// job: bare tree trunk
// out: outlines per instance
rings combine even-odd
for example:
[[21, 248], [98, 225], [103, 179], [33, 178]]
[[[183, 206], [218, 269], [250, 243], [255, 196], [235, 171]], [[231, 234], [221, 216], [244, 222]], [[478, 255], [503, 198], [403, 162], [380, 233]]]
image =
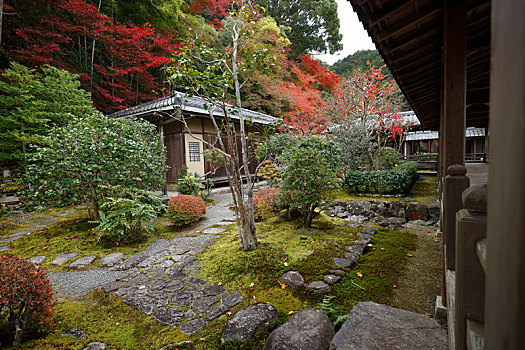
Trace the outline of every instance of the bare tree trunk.
[[240, 208], [242, 227], [242, 235], [245, 243], [244, 250], [252, 250], [256, 248], [257, 243], [256, 230], [253, 207], [253, 180], [249, 168], [248, 149], [246, 139], [245, 122], [242, 110], [242, 106], [240, 94], [240, 86], [238, 76], [237, 57], [238, 33], [236, 33], [233, 42], [232, 69], [236, 99], [240, 123], [241, 149], [243, 164], [243, 170], [246, 177], [247, 187], [247, 208], [243, 204]]
[[13, 342], [13, 347], [17, 347], [22, 343], [23, 335], [25, 331], [26, 326], [28, 317], [28, 313], [26, 311], [26, 306], [24, 305], [21, 309], [21, 310], [18, 314], [15, 320], [15, 334]]
[[2, 34], [3, 16], [3, 0], [0, 0], [0, 51], [2, 51]]

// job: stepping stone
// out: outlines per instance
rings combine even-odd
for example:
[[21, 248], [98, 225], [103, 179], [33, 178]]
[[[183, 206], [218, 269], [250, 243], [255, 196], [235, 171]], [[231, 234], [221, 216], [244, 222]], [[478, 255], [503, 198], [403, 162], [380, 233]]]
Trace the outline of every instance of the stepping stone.
[[330, 274], [329, 275], [325, 275], [323, 279], [326, 283], [331, 285], [332, 284], [339, 282], [342, 278], [343, 277], [339, 276]]
[[27, 260], [35, 264], [40, 265], [45, 261], [46, 257], [47, 256], [38, 256], [30, 258]]
[[192, 320], [197, 316], [195, 312], [194, 313], [192, 309], [188, 310], [185, 314], [185, 318], [189, 320]]
[[67, 216], [67, 215], [75, 212], [75, 210], [68, 210], [64, 211], [60, 213], [54, 215], [54, 217], [63, 217]]
[[279, 279], [281, 283], [291, 287], [292, 288], [297, 288], [303, 286], [304, 286], [304, 278], [296, 271], [288, 271], [282, 275]]
[[176, 308], [170, 307], [158, 307], [153, 311], [152, 315], [156, 320], [162, 323], [167, 324], [173, 327], [178, 326], [182, 321], [184, 317], [184, 310]]
[[2, 252], [6, 251], [10, 249], [8, 246], [0, 246], [0, 252]]
[[227, 312], [229, 308], [225, 305], [223, 304], [219, 304], [219, 305], [212, 308], [207, 312], [207, 319], [211, 321], [217, 318]]
[[170, 299], [170, 305], [180, 306], [182, 307], [186, 307], [190, 305], [192, 298], [192, 297], [191, 293], [185, 291], [181, 291], [181, 292], [174, 292]]
[[110, 267], [115, 265], [121, 262], [124, 257], [124, 254], [120, 253], [113, 253], [105, 256], [101, 258], [100, 265]]
[[207, 234], [218, 234], [223, 232], [226, 231], [224, 228], [215, 228], [211, 227], [213, 228], [208, 228], [203, 230], [202, 233]]
[[235, 224], [235, 222], [227, 221], [222, 221], [224, 222], [220, 222], [215, 225], [222, 226], [226, 226], [230, 225]]
[[335, 261], [335, 263], [338, 267], [343, 268], [348, 268], [352, 266], [354, 262], [355, 261], [345, 258], [336, 258]]
[[240, 303], [243, 299], [243, 297], [237, 292], [232, 292], [228, 294], [222, 294], [221, 297], [221, 302], [231, 308], [236, 305]]
[[364, 233], [358, 233], [358, 236], [362, 239], [358, 242], [362, 244], [367, 244], [371, 239], [374, 236]]
[[[318, 308], [305, 309], [293, 314], [286, 322], [271, 332], [266, 340], [263, 350], [297, 349], [320, 350], [324, 350], [328, 349], [335, 332], [332, 323], [326, 313], [322, 310]], [[390, 348], [377, 348], [373, 347], [367, 348], [355, 347], [348, 347], [345, 349], [392, 349]]]
[[69, 260], [76, 258], [79, 254], [76, 252], [66, 252], [57, 256], [51, 263], [53, 265], [59, 265], [59, 266], [63, 264]]
[[95, 255], [87, 255], [89, 256], [82, 257], [78, 259], [69, 265], [69, 267], [76, 268], [85, 268], [95, 260], [97, 256]]
[[175, 280], [166, 285], [163, 289], [163, 291], [168, 292], [174, 292], [180, 290], [184, 288], [184, 283], [178, 280]]
[[149, 315], [152, 313], [154, 307], [157, 303], [155, 299], [150, 297], [134, 293], [123, 298], [123, 302], [129, 305], [134, 307], [138, 310]]
[[163, 263], [167, 258], [159, 254], [160, 255], [155, 255], [151, 256], [140, 262], [137, 266], [139, 269], [142, 268], [149, 268], [159, 264]]
[[372, 227], [364, 227], [363, 230], [365, 233], [373, 235], [377, 233], [379, 230], [378, 228]]
[[106, 348], [106, 344], [99, 342], [92, 342], [88, 344], [89, 345], [82, 350], [105, 350]]
[[347, 274], [346, 273], [344, 270], [334, 269], [335, 270], [330, 270], [330, 274], [331, 273], [335, 275], [343, 276]]
[[138, 254], [130, 257], [114, 267], [117, 270], [127, 270], [138, 265], [141, 262], [147, 258], [147, 256], [142, 254]]
[[234, 340], [242, 341], [251, 339], [255, 333], [266, 325], [277, 321], [278, 317], [278, 311], [274, 306], [269, 304], [260, 303], [248, 307], [238, 312], [228, 323], [224, 329], [221, 341]]
[[125, 284], [126, 283], [122, 282], [114, 281], [116, 282], [111, 282], [103, 286], [102, 289], [104, 292], [109, 293], [117, 290]]
[[213, 305], [217, 302], [217, 300], [215, 296], [211, 296], [207, 297], [204, 297], [194, 300], [192, 304], [192, 308], [194, 311], [201, 312], [205, 312]]
[[221, 294], [226, 290], [225, 288], [219, 285], [212, 284], [210, 285], [205, 287], [202, 294], [204, 295], [202, 296], [213, 296]]
[[199, 319], [192, 320], [185, 323], [181, 325], [180, 330], [183, 333], [188, 336], [192, 335], [200, 330], [206, 326], [206, 321], [201, 318], [197, 318]]
[[331, 342], [330, 349], [336, 350], [349, 349], [348, 343], [356, 349], [447, 349], [447, 334], [434, 319], [427, 316], [371, 302], [359, 302], [352, 309], [346, 320]]
[[319, 281], [315, 281], [306, 285], [306, 288], [309, 289], [316, 291], [323, 294], [330, 293], [331, 291], [331, 287], [327, 284], [325, 282]]
[[73, 336], [75, 338], [80, 338], [87, 339], [87, 337], [84, 331], [84, 330], [77, 328], [73, 328], [69, 330], [61, 333], [62, 336], [69, 335]]

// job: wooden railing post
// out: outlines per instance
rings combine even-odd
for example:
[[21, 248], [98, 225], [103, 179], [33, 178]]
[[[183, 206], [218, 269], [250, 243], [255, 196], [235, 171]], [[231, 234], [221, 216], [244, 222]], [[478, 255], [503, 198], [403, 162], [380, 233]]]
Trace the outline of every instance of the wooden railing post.
[[463, 208], [463, 203], [461, 197], [464, 190], [470, 186], [470, 180], [466, 175], [466, 168], [462, 165], [458, 164], [454, 164], [448, 167], [444, 183], [442, 205], [442, 216], [441, 227], [443, 234], [445, 268], [449, 270], [455, 270], [455, 266], [456, 238], [456, 213]]
[[482, 350], [484, 345], [483, 325], [484, 321], [485, 275], [482, 263], [478, 254], [478, 243], [486, 237], [487, 227], [487, 185], [478, 185], [467, 188], [463, 193], [462, 200], [465, 208], [456, 213], [456, 230], [455, 283], [455, 350], [473, 349]]

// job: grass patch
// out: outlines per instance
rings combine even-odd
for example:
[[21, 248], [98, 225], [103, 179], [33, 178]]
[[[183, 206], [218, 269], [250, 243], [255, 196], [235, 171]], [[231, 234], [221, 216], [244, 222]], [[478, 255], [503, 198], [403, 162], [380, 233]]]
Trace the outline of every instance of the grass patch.
[[427, 205], [436, 203], [438, 199], [438, 191], [437, 193], [438, 186], [438, 182], [437, 175], [420, 175], [419, 179], [415, 185], [413, 192], [410, 196], [417, 202]]

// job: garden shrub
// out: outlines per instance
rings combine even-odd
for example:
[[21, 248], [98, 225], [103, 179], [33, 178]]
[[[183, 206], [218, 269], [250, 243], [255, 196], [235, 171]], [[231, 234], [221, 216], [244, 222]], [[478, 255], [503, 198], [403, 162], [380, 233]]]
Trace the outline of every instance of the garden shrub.
[[192, 195], [180, 195], [171, 198], [168, 202], [168, 215], [172, 222], [176, 226], [180, 226], [192, 223], [199, 220], [206, 212], [206, 205], [204, 201], [200, 198], [196, 196]]
[[408, 162], [392, 169], [372, 171], [353, 171], [349, 172], [345, 175], [344, 184], [349, 192], [371, 193], [388, 194], [407, 194], [418, 176], [417, 171], [418, 166], [416, 162]]
[[[17, 346], [21, 343], [24, 333], [46, 331], [50, 325], [53, 316], [52, 299], [52, 289], [47, 274], [40, 266], [14, 256], [6, 256], [0, 255], [0, 339], [13, 338], [13, 346]], [[0, 344], [3, 346], [8, 344]]]
[[281, 204], [293, 210], [298, 210], [303, 218], [303, 224], [307, 227], [311, 226], [315, 210], [323, 201], [329, 198], [332, 190], [338, 186], [336, 174], [328, 162], [323, 156], [320, 150], [310, 147], [297, 147], [287, 152], [289, 163], [282, 176], [282, 189]]
[[268, 181], [269, 187], [273, 187], [275, 183], [279, 182], [279, 181], [281, 177], [281, 172], [277, 169], [276, 165], [272, 163], [268, 160], [265, 160], [261, 165], [256, 175]]
[[257, 192], [253, 195], [254, 214], [255, 220], [263, 220], [274, 215], [280, 211], [279, 189], [275, 188], [267, 188], [269, 189], [264, 189]]
[[382, 147], [377, 150], [376, 155], [376, 160], [378, 169], [391, 169], [395, 167], [395, 165], [399, 163], [399, 154], [394, 148], [388, 147]]
[[211, 187], [213, 186], [213, 182], [211, 179], [207, 179], [204, 184], [202, 183], [199, 176], [194, 175], [183, 172], [180, 176], [177, 182], [177, 189], [180, 194], [185, 195], [191, 195], [196, 196], [204, 200], [207, 199], [211, 192]]

